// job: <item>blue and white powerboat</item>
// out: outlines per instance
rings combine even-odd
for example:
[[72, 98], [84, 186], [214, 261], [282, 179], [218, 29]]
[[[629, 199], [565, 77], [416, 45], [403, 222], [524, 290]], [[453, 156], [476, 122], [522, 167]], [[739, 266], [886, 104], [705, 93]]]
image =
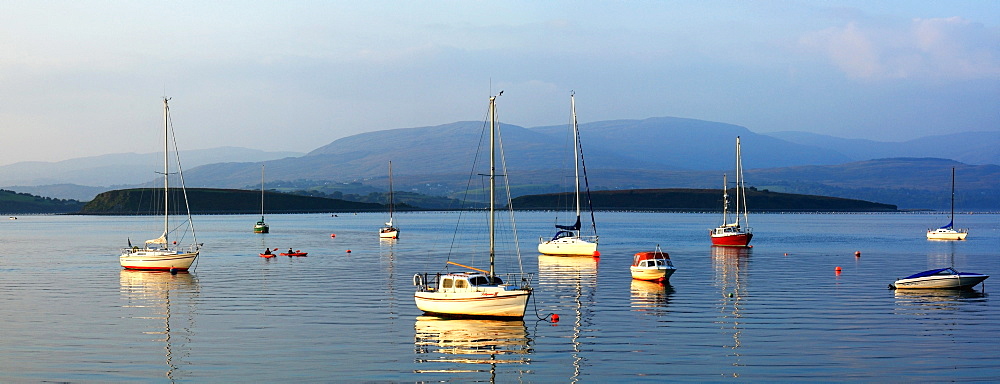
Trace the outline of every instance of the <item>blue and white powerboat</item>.
[[966, 289], [971, 288], [980, 283], [989, 277], [988, 275], [968, 272], [959, 272], [953, 268], [949, 267], [947, 268], [935, 269], [926, 271], [911, 275], [905, 278], [898, 279], [888, 287], [895, 289]]

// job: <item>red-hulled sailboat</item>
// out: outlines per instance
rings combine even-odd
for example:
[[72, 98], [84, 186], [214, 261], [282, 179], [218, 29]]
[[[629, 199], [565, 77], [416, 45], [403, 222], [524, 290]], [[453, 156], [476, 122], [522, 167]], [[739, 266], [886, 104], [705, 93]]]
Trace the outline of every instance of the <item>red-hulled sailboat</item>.
[[728, 196], [728, 186], [726, 177], [724, 174], [723, 203], [723, 216], [722, 225], [710, 230], [710, 238], [714, 246], [725, 246], [748, 247], [753, 236], [751, 228], [748, 225], [748, 214], [746, 202], [745, 184], [743, 176], [743, 170], [741, 158], [741, 153], [740, 138], [736, 137], [736, 168], [735, 173], [736, 177], [735, 196], [735, 209], [734, 211], [735, 221], [729, 222], [727, 215], [729, 203]]

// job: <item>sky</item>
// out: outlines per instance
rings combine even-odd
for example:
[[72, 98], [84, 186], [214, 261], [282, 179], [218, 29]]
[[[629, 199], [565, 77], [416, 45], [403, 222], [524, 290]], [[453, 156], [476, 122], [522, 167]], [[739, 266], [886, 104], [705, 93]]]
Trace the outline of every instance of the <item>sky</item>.
[[575, 92], [579, 122], [671, 116], [738, 124], [756, 132], [803, 131], [848, 138], [897, 142], [939, 134], [1000, 130], [1000, 2], [996, 1], [467, 1], [0, 1], [0, 166], [23, 161], [56, 161], [113, 153], [151, 153], [159, 150], [163, 96], [171, 97], [171, 114], [181, 150], [233, 146], [275, 151], [309, 151], [343, 137], [370, 131], [484, 120], [489, 96], [504, 90], [498, 106], [501, 121], [526, 127], [565, 124], [569, 118], [569, 94]]

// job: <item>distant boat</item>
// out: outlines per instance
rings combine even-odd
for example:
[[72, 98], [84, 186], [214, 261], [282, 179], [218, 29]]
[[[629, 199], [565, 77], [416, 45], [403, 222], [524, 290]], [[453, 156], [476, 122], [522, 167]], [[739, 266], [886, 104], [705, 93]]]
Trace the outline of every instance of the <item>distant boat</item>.
[[952, 166], [952, 180], [951, 203], [951, 207], [950, 222], [945, 226], [935, 229], [928, 230], [926, 235], [928, 240], [965, 240], [968, 233], [968, 229], [954, 229], [954, 209], [955, 187], [955, 168]]
[[255, 224], [254, 229], [254, 233], [269, 233], [269, 226], [265, 223], [264, 218], [264, 166], [262, 163], [261, 170], [261, 219]]
[[965, 272], [959, 272], [950, 267], [948, 268], [934, 269], [914, 274], [902, 279], [898, 279], [893, 283], [889, 285], [890, 288], [899, 289], [966, 289], [971, 288], [988, 278], [990, 276], [984, 274]]
[[495, 102], [497, 96], [490, 97], [489, 106], [490, 123], [489, 206], [488, 228], [489, 242], [489, 270], [484, 270], [467, 266], [450, 261], [446, 263], [467, 269], [469, 271], [431, 274], [426, 273], [413, 275], [413, 283], [417, 288], [414, 294], [415, 304], [420, 310], [429, 315], [449, 317], [523, 318], [530, 297], [533, 291], [530, 286], [531, 274], [519, 273], [508, 273], [506, 282], [495, 273], [496, 213], [496, 141], [499, 136]]
[[727, 246], [748, 247], [753, 236], [751, 228], [747, 226], [748, 222], [748, 211], [746, 201], [745, 182], [743, 176], [743, 170], [741, 156], [741, 152], [740, 137], [736, 137], [736, 165], [735, 174], [736, 178], [735, 195], [735, 209], [734, 211], [735, 221], [731, 222], [727, 219], [728, 203], [728, 183], [724, 174], [722, 225], [710, 231], [710, 238], [714, 246]]
[[[199, 255], [201, 244], [197, 242], [183, 180], [183, 173], [178, 165], [178, 172], [181, 182], [181, 190], [187, 215], [186, 226], [182, 225], [175, 228], [170, 226], [169, 203], [170, 192], [169, 185], [169, 145], [172, 128], [169, 111], [168, 98], [163, 98], [164, 116], [164, 166], [163, 173], [164, 177], [163, 202], [163, 232], [158, 238], [145, 241], [144, 247], [133, 246], [129, 240], [129, 247], [123, 249], [120, 258], [120, 264], [124, 269], [145, 270], [180, 271], [187, 271]], [[179, 245], [177, 240], [170, 242], [172, 229], [181, 229], [190, 230], [192, 243], [186, 246]], [[180, 236], [182, 242], [187, 236]]]
[[[590, 209], [594, 236], [581, 236], [581, 194], [580, 177], [581, 163], [583, 163], [582, 149], [579, 138], [580, 138], [575, 109], [575, 97], [571, 93], [571, 128], [573, 136], [574, 182], [575, 188], [574, 195], [576, 219], [573, 225], [555, 225], [557, 232], [551, 239], [539, 238], [538, 252], [545, 255], [590, 256], [600, 256], [597, 250], [598, 240], [592, 205]], [[584, 163], [583, 173], [589, 203], [589, 183], [586, 183], [586, 169]]]
[[389, 217], [390, 215], [389, 221], [384, 224], [386, 225], [379, 230], [379, 237], [382, 239], [397, 239], [399, 234], [399, 229], [393, 225], [393, 216], [394, 208], [392, 178], [392, 163], [390, 160], [389, 165], [389, 188], [388, 197]]
[[670, 277], [676, 270], [671, 261], [668, 254], [661, 251], [658, 244], [654, 252], [640, 252], [635, 254], [633, 258], [633, 262], [630, 268], [631, 275], [633, 279], [649, 281], [664, 282], [668, 281]]

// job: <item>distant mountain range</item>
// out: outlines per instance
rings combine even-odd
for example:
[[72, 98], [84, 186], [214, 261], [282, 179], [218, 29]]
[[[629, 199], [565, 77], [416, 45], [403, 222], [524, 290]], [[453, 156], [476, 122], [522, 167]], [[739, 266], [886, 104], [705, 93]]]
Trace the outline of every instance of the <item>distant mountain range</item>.
[[[106, 186], [142, 184], [157, 177], [155, 172], [162, 171], [163, 151], [146, 153], [121, 153], [71, 159], [57, 162], [21, 162], [0, 167], [0, 181], [5, 185], [36, 186], [43, 185], [66, 184], [99, 187], [101, 191], [107, 190]], [[301, 152], [273, 152], [235, 147], [221, 147], [209, 149], [181, 151], [181, 160], [186, 169], [208, 164], [228, 162], [259, 162], [291, 157], [303, 156]]]
[[[755, 133], [742, 126], [691, 119], [665, 117], [640, 120], [616, 120], [580, 124], [580, 132], [592, 190], [613, 190], [639, 188], [722, 188], [722, 173], [733, 173], [735, 137], [740, 135], [748, 183], [780, 192], [814, 194], [857, 199], [897, 205], [902, 209], [915, 208], [946, 209], [950, 185], [950, 166], [958, 168], [958, 209], [1000, 210], [1000, 195], [996, 190], [1000, 182], [1000, 132], [974, 132], [897, 142], [844, 139], [801, 132]], [[277, 156], [265, 161], [262, 153], [251, 159], [229, 159], [197, 166], [183, 154], [187, 187], [226, 188], [256, 188], [260, 180], [260, 163], [266, 163], [268, 180], [289, 182], [327, 193], [336, 192], [345, 183], [362, 184], [382, 189], [386, 188], [387, 163], [393, 160], [395, 190], [451, 197], [464, 190], [474, 172], [470, 163], [482, 138], [483, 122], [458, 122], [436, 126], [382, 130], [341, 138], [301, 156]], [[517, 195], [564, 192], [571, 172], [571, 138], [567, 126], [522, 127], [504, 124], [502, 141], [506, 150], [506, 166]], [[21, 163], [0, 167], [0, 179], [6, 184], [33, 176], [35, 189], [13, 186], [4, 188], [47, 196], [88, 200], [101, 191], [95, 187], [86, 192], [90, 197], [69, 194], [67, 184], [95, 185], [68, 177], [89, 171], [100, 172], [100, 167], [82, 168], [76, 163], [74, 171], [68, 171], [69, 162], [48, 163], [51, 168], [26, 171]], [[104, 177], [104, 185], [139, 185], [134, 179]], [[154, 180], [155, 164], [146, 169], [147, 180]], [[54, 186], [39, 187], [45, 182]]]

